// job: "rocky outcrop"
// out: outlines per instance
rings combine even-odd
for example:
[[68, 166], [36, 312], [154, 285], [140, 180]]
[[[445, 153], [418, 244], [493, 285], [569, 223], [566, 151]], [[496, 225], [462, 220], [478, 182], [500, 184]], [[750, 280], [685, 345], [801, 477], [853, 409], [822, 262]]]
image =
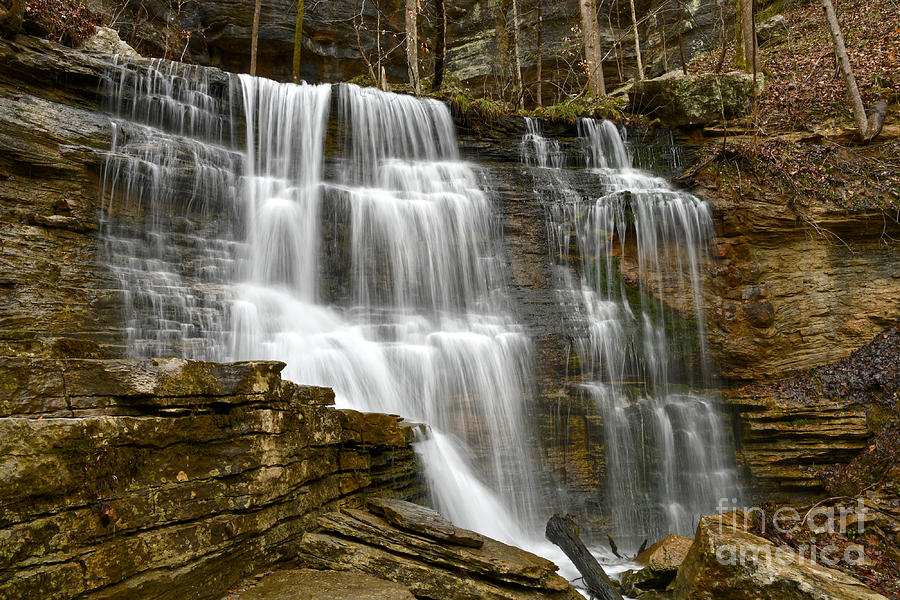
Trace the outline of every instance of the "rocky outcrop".
[[[898, 422], [898, 382], [900, 378], [900, 330], [892, 328], [878, 334], [870, 343], [855, 351], [847, 358], [830, 365], [824, 365], [769, 385], [745, 387], [729, 395], [728, 400], [740, 414], [739, 455], [766, 501], [789, 501], [824, 492], [826, 474], [838, 465], [847, 464], [869, 448], [871, 440], [879, 436], [886, 425]], [[866, 471], [860, 464], [856, 471]]]
[[728, 400], [740, 413], [740, 443], [739, 456], [753, 478], [760, 493], [767, 499], [785, 501], [808, 497], [824, 491], [822, 477], [813, 467], [840, 462], [846, 462], [865, 448], [871, 435], [867, 422], [865, 407], [846, 401], [817, 402], [812, 405], [803, 405], [771, 396], [762, 397], [734, 395]]
[[347, 509], [322, 515], [318, 521], [321, 530], [304, 535], [300, 555], [302, 559], [321, 568], [361, 572], [400, 583], [420, 598], [441, 598], [449, 600], [499, 599], [514, 600], [563, 598], [573, 600], [580, 597], [565, 579], [556, 574], [557, 567], [551, 562], [525, 551], [456, 527], [432, 510], [398, 500], [373, 500], [370, 504], [371, 511]]
[[121, 330], [121, 298], [111, 274], [97, 262], [98, 205], [100, 198], [98, 181], [110, 135], [109, 119], [97, 111], [99, 100], [97, 92], [106, 63], [102, 60], [45, 41], [19, 36], [14, 42], [0, 40], [0, 147], [0, 244], [0, 355], [85, 356], [121, 356]]
[[281, 362], [217, 364], [176, 359], [138, 361], [3, 359], [0, 363], [0, 470], [5, 475], [0, 497], [0, 596], [22, 598], [67, 598], [89, 593], [93, 598], [215, 598], [238, 579], [296, 555], [302, 534], [312, 529], [320, 511], [361, 504], [363, 496], [376, 495], [416, 499], [422, 492], [411, 442], [415, 426], [391, 416], [334, 410], [332, 390], [299, 386], [280, 379]]
[[777, 14], [761, 22], [756, 26], [758, 43], [761, 45], [774, 41], [788, 34], [788, 28], [787, 21], [784, 15]]
[[637, 570], [628, 570], [622, 573], [621, 578], [622, 588], [627, 595], [645, 599], [645, 595], [664, 592], [674, 579], [694, 540], [683, 536], [671, 534], [645, 550], [636, 557], [635, 562], [644, 567]]
[[790, 373], [842, 359], [900, 318], [900, 277], [894, 248], [885, 241], [900, 234], [900, 225], [879, 209], [847, 209], [819, 206], [796, 208], [800, 200], [774, 194], [749, 192], [738, 197], [725, 193], [714, 184], [705, 184], [696, 191], [712, 204], [717, 235], [714, 260], [707, 284], [707, 329], [711, 350], [722, 374], [734, 381], [771, 381]]
[[113, 29], [106, 27], [98, 27], [95, 33], [82, 44], [81, 50], [85, 52], [112, 55], [118, 55], [126, 59], [140, 58], [139, 54], [125, 42], [120, 39], [118, 33]]
[[677, 575], [674, 588], [674, 600], [888, 600], [883, 596], [870, 590], [859, 581], [835, 569], [828, 568], [790, 551], [779, 548], [767, 540], [749, 533], [744, 526], [746, 517], [742, 512], [701, 518], [695, 540]]
[[[630, 111], [660, 120], [663, 125], [675, 127], [702, 125], [723, 120], [723, 115], [727, 119], [748, 115], [753, 105], [753, 76], [742, 72], [733, 72], [721, 74], [707, 73], [696, 75], [687, 75], [679, 71], [673, 71], [659, 77], [635, 82], [628, 91]], [[757, 94], [763, 94], [763, 76], [758, 74]]]

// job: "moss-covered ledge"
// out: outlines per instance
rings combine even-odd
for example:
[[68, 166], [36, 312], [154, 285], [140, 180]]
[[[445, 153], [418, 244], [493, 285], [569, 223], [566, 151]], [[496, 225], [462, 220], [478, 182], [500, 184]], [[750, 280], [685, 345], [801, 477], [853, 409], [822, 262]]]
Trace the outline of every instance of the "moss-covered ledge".
[[322, 511], [359, 504], [367, 494], [415, 500], [422, 495], [414, 453], [410, 446], [415, 426], [392, 416], [334, 409], [331, 389], [299, 386], [281, 379], [282, 362], [250, 362], [225, 364], [180, 360], [61, 360], [0, 358], [0, 597], [33, 598], [215, 598], [242, 577], [296, 557], [298, 542]]

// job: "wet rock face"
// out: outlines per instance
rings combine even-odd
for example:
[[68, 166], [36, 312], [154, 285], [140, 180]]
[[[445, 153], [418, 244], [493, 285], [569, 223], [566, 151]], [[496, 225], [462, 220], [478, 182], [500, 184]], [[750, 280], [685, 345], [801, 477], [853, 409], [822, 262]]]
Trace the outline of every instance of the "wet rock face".
[[324, 571], [309, 569], [292, 570], [279, 571], [267, 576], [257, 585], [239, 596], [241, 600], [318, 600], [325, 598], [336, 600], [415, 600], [407, 588], [399, 584], [360, 573], [339, 571]]
[[748, 532], [744, 524], [745, 515], [740, 512], [701, 518], [695, 540], [675, 579], [674, 600], [887, 600], [884, 596], [868, 589], [861, 582], [838, 570], [827, 568], [811, 560], [802, 560], [798, 554], [777, 547], [769, 541]]
[[175, 359], [136, 361], [4, 359], [0, 363], [0, 438], [0, 469], [5, 474], [0, 500], [0, 596], [23, 598], [69, 597], [102, 589], [101, 598], [151, 598], [216, 597], [243, 576], [295, 555], [301, 535], [311, 529], [320, 510], [361, 503], [363, 494], [418, 499], [422, 492], [411, 442], [413, 427], [393, 417], [334, 410], [332, 390], [298, 386], [280, 379], [281, 363], [266, 362], [222, 364]]

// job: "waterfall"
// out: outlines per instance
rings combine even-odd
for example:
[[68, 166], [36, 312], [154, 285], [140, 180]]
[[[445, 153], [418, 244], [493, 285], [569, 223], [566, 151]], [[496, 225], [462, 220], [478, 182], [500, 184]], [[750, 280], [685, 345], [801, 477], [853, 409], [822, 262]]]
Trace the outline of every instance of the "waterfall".
[[[431, 434], [416, 443], [433, 504], [456, 524], [563, 560], [540, 540], [553, 493], [540, 487], [530, 411], [535, 391], [531, 341], [513, 316], [498, 212], [481, 170], [461, 159], [449, 109], [439, 102], [346, 85], [297, 85], [155, 60], [148, 65], [111, 65], [102, 86], [112, 124], [111, 148], [103, 170], [100, 256], [119, 283], [125, 313], [124, 350], [132, 357], [179, 356], [212, 360], [282, 360], [285, 379], [334, 388], [338, 406], [397, 414], [429, 425]], [[703, 329], [684, 327], [685, 322], [703, 323], [699, 268], [711, 234], [708, 210], [702, 202], [631, 166], [629, 154], [613, 124], [584, 120], [578, 142], [582, 168], [574, 169], [560, 142], [544, 138], [533, 121], [523, 142], [523, 158], [541, 178], [560, 296], [570, 316], [568, 326], [580, 368], [571, 383], [602, 412], [607, 444], [607, 505], [621, 532], [655, 538], [672, 530], [687, 532], [698, 513], [713, 509], [719, 497], [734, 495], [733, 473], [714, 397], [705, 392]], [[569, 175], [600, 190], [585, 198]]]
[[[417, 444], [435, 506], [453, 522], [508, 542], [523, 544], [543, 527], [525, 410], [532, 390], [530, 341], [511, 315], [502, 269], [499, 221], [476, 167], [459, 159], [454, 127], [445, 104], [348, 85], [297, 85], [156, 61], [148, 67], [112, 66], [107, 74], [104, 91], [114, 123], [114, 138], [103, 176], [102, 254], [125, 294], [127, 351], [130, 356], [181, 356], [219, 360], [273, 359], [287, 362], [283, 377], [300, 383], [334, 387], [338, 406], [396, 414], [428, 424], [432, 434]], [[336, 94], [337, 119], [329, 114]], [[334, 119], [337, 134], [327, 130]]]
[[710, 387], [704, 324], [703, 294], [700, 270], [714, 233], [708, 205], [692, 195], [673, 189], [665, 180], [632, 167], [630, 154], [618, 129], [610, 121], [580, 120], [575, 144], [582, 167], [564, 170], [559, 142], [542, 139], [538, 123], [528, 118], [522, 144], [523, 163], [530, 165], [546, 212], [560, 301], [571, 309], [569, 329], [580, 368], [570, 379], [577, 393], [592, 400], [602, 417], [606, 459], [605, 508], [612, 517], [614, 537], [637, 544], [646, 537], [652, 541], [672, 532], [691, 535], [700, 515], [714, 512], [720, 499], [737, 497], [737, 478], [727, 427], [719, 412], [715, 395], [705, 390]]

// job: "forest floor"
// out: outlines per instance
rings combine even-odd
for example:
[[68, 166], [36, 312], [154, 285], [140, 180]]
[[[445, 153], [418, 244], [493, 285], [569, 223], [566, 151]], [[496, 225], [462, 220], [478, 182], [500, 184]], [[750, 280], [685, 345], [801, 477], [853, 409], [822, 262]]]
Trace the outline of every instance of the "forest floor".
[[[851, 63], [866, 108], [880, 98], [888, 101], [886, 124], [882, 134], [867, 146], [858, 143], [843, 78], [835, 63], [833, 48], [820, 3], [814, 0], [801, 0], [784, 11], [788, 30], [759, 48], [766, 87], [752, 116], [732, 122], [705, 139], [691, 180], [713, 179], [723, 193], [779, 193], [793, 199], [798, 208], [814, 204], [846, 209], [884, 209], [896, 219], [900, 205], [900, 135], [900, 1], [871, 2], [867, 0], [842, 0], [836, 7]], [[721, 49], [713, 49], [689, 63], [691, 73], [714, 71], [721, 56]], [[733, 42], [726, 47], [724, 65], [735, 64], [735, 51]], [[759, 21], [771, 15], [787, 0], [762, 10]]]

